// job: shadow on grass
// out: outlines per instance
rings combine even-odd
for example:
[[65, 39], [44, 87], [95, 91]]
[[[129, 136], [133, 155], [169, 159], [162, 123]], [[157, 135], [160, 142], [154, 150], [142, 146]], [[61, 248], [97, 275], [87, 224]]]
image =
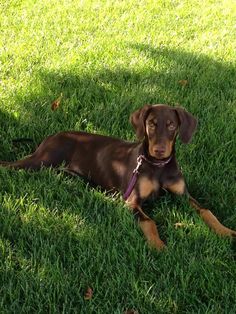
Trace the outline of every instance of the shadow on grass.
[[[144, 250], [144, 239], [141, 246], [136, 242], [136, 237], [140, 236], [134, 226], [132, 218], [124, 208], [96, 190], [93, 191], [78, 179], [65, 177], [50, 170], [45, 170], [40, 173], [19, 171], [15, 176], [15, 184], [21, 185], [16, 191], [12, 183], [5, 181], [4, 188], [6, 192], [0, 201], [4, 204], [1, 211], [4, 221], [0, 221], [1, 239], [4, 250], [0, 250], [2, 258], [0, 263], [2, 288], [4, 287], [4, 299], [0, 302], [10, 305], [11, 312], [16, 312], [20, 308], [24, 311], [37, 310], [61, 312], [64, 307], [68, 309], [88, 309], [88, 312], [99, 304], [102, 306], [104, 294], [117, 282], [110, 297], [110, 302], [119, 303], [117, 299], [122, 300], [124, 288], [131, 287], [133, 275], [142, 265], [149, 254], [148, 250]], [[88, 286], [92, 287], [95, 292], [92, 302], [85, 302], [83, 296], [85, 291]], [[8, 174], [6, 169], [6, 179], [10, 179], [12, 171]], [[121, 279], [125, 275], [125, 280]], [[132, 262], [136, 259], [136, 263]]]
[[[127, 129], [128, 116], [132, 111], [146, 103], [160, 103], [181, 104], [198, 116], [201, 124], [214, 119], [216, 125], [215, 119], [226, 122], [236, 118], [233, 106], [235, 95], [236, 70], [233, 65], [217, 62], [203, 55], [196, 55], [191, 53], [163, 48], [154, 48], [147, 45], [130, 45], [129, 49], [137, 50], [141, 55], [145, 55], [148, 60], [152, 60], [152, 64], [137, 70], [122, 68], [117, 68], [113, 70], [106, 68], [94, 74], [79, 74], [75, 66], [71, 71], [50, 72], [46, 70], [36, 74], [36, 78], [40, 83], [39, 91], [25, 98], [21, 95], [17, 96], [25, 114], [18, 120], [25, 126], [21, 128], [23, 135], [28, 133], [28, 122], [35, 137], [41, 137], [41, 134], [47, 135], [49, 130], [71, 128], [78, 122], [82, 129], [94, 128], [104, 133], [116, 135], [124, 134]], [[50, 105], [62, 92], [64, 99], [59, 111], [51, 112]], [[187, 85], [183, 86], [178, 82], [182, 80], [187, 80]], [[223, 137], [227, 140], [226, 130]], [[90, 127], [87, 122], [91, 123]]]

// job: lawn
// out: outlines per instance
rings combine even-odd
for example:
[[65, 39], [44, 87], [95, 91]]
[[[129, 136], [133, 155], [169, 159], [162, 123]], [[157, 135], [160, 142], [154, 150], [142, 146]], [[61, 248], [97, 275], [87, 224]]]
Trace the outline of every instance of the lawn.
[[[31, 153], [44, 137], [62, 130], [82, 130], [109, 135], [135, 141], [135, 135], [129, 122], [129, 114], [146, 103], [165, 103], [183, 106], [200, 120], [197, 131], [190, 145], [177, 144], [177, 156], [191, 192], [199, 201], [214, 212], [221, 222], [232, 229], [236, 229], [236, 185], [235, 181], [236, 129], [236, 8], [234, 0], [178, 1], [131, 0], [127, 1], [25, 0], [2, 0], [0, 7], [0, 160], [14, 160]], [[71, 177], [52, 169], [43, 169], [39, 172], [16, 171], [0, 168], [0, 313], [69, 313], [122, 314], [130, 310], [137, 314], [182, 313], [236, 313], [236, 245], [232, 241], [213, 234], [189, 205], [187, 200], [166, 195], [156, 202], [147, 204], [146, 210], [157, 223], [161, 236], [169, 247], [165, 252], [155, 252], [148, 247], [134, 220], [120, 198], [107, 195], [89, 185], [80, 178]], [[59, 108], [53, 111], [50, 106], [62, 94]], [[31, 138], [33, 142], [15, 143], [15, 138]], [[94, 293], [88, 301], [83, 297], [89, 287]], [[174, 228], [177, 222], [185, 223], [183, 228]]]

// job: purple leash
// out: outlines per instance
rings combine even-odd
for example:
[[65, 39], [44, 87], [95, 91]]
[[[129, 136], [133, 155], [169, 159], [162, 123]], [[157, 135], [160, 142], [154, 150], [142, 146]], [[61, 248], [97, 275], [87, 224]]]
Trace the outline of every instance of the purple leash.
[[131, 193], [137, 181], [139, 173], [139, 169], [143, 163], [144, 160], [152, 165], [156, 166], [160, 168], [169, 163], [172, 158], [172, 154], [167, 160], [163, 161], [153, 162], [149, 160], [143, 155], [139, 155], [137, 159], [137, 165], [135, 169], [133, 171], [132, 176], [128, 184], [126, 191], [123, 196], [124, 200], [127, 200]]
[[138, 176], [139, 172], [139, 168], [140, 168], [143, 162], [143, 158], [142, 157], [144, 156], [140, 155], [139, 155], [137, 159], [137, 165], [135, 169], [133, 171], [132, 176], [130, 180], [126, 191], [123, 197], [125, 201], [126, 199], [127, 201], [127, 199], [130, 195], [133, 189], [135, 184], [137, 181]]

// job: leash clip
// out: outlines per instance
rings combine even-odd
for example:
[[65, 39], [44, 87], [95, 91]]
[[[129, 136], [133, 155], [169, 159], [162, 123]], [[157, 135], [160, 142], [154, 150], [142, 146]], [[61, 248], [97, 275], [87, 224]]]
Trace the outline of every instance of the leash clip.
[[139, 157], [138, 155], [137, 161], [137, 165], [135, 169], [133, 171], [134, 174], [139, 174], [139, 169], [143, 162], [143, 157], [141, 154]]

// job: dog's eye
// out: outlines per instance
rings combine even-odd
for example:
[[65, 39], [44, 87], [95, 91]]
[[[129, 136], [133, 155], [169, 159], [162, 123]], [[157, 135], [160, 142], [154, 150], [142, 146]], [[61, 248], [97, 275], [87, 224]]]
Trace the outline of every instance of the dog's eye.
[[176, 129], [176, 127], [173, 123], [169, 123], [167, 126], [170, 131], [172, 131]]
[[148, 125], [150, 129], [155, 129], [156, 125], [153, 123], [149, 123]]
[[151, 121], [149, 122], [148, 123], [149, 128], [154, 129], [156, 125], [152, 122]]

